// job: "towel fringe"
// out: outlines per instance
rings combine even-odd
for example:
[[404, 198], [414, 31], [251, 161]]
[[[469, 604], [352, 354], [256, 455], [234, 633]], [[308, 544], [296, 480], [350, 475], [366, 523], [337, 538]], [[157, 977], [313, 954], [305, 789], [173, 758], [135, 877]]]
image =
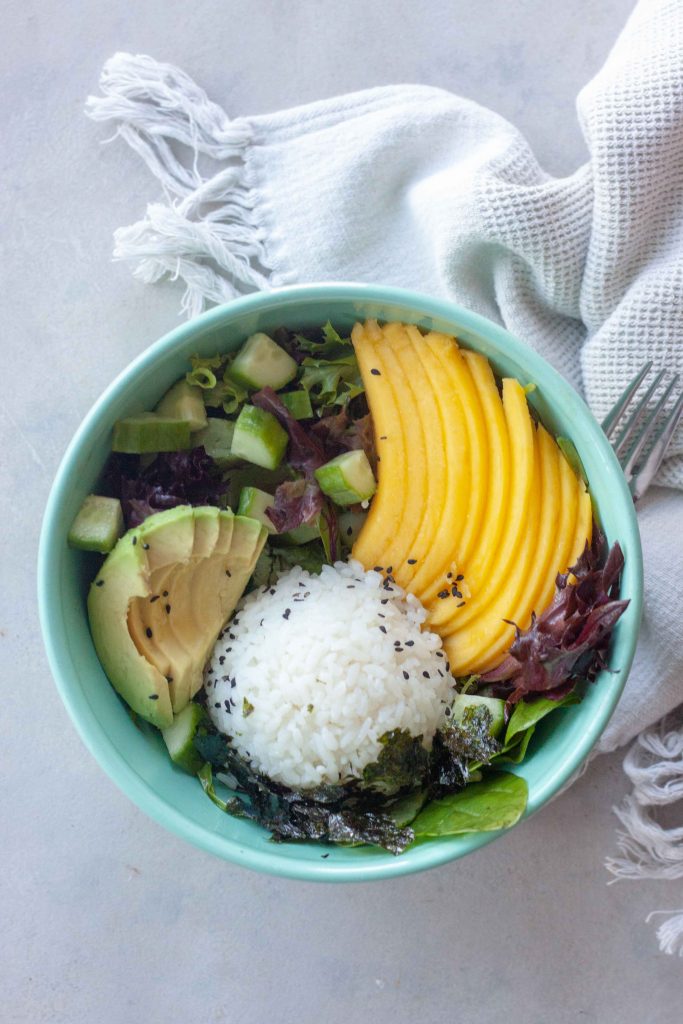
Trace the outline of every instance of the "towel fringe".
[[[638, 736], [624, 759], [624, 769], [633, 784], [633, 790], [614, 811], [623, 827], [617, 834], [617, 843], [621, 856], [607, 858], [605, 865], [614, 877], [612, 882], [622, 879], [678, 879], [683, 877], [683, 826], [666, 828], [655, 819], [654, 808], [676, 803], [683, 798], [683, 723], [680, 712], [664, 718], [660, 723]], [[656, 930], [660, 948], [665, 953], [683, 955], [683, 911], [655, 911], [647, 917], [647, 922], [655, 914], [664, 913], [672, 915]]]
[[[100, 81], [103, 96], [88, 98], [85, 111], [95, 122], [118, 121], [114, 138], [120, 136], [143, 160], [164, 188], [169, 202], [149, 204], [145, 219], [115, 232], [114, 259], [135, 262], [134, 277], [149, 284], [167, 277], [185, 282], [181, 311], [189, 318], [201, 313], [208, 303], [221, 303], [247, 291], [270, 288], [286, 282], [268, 268], [260, 219], [258, 192], [250, 186], [244, 157], [252, 140], [251, 126], [243, 119], [231, 120], [184, 71], [144, 55], [117, 53], [105, 64]], [[198, 166], [200, 156], [230, 164], [212, 176], [204, 179]], [[190, 150], [190, 160], [182, 160], [177, 153], [178, 144]]]

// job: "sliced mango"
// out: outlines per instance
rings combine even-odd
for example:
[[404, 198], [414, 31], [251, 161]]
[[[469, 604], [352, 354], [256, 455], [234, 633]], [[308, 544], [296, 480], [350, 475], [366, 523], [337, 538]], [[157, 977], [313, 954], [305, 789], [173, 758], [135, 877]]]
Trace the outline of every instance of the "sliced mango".
[[523, 628], [552, 601], [556, 576], [574, 563], [591, 537], [592, 505], [583, 481], [573, 472], [551, 435], [531, 417], [523, 388], [516, 379], [504, 379], [501, 394], [488, 361], [480, 354], [459, 349], [456, 339], [433, 331], [424, 335], [413, 325], [390, 324], [383, 327], [371, 320], [353, 327], [352, 337], [373, 418], [379, 461], [377, 491], [352, 553], [367, 569], [380, 566], [409, 591], [417, 595], [428, 610], [427, 626], [442, 635], [454, 675], [486, 671], [502, 661], [515, 633], [507, 619]]

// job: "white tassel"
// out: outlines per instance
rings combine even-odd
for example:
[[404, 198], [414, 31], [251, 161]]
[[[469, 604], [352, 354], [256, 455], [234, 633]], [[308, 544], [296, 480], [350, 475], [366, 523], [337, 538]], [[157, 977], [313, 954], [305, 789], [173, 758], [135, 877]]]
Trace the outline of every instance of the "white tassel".
[[683, 911], [660, 910], [651, 912], [646, 919], [646, 923], [649, 923], [651, 918], [659, 914], [667, 914], [672, 915], [659, 926], [656, 933], [660, 950], [669, 955], [677, 954], [683, 958]]
[[[606, 867], [614, 876], [613, 881], [620, 879], [664, 879], [673, 880], [683, 878], [683, 826], [665, 829], [654, 817], [652, 808], [675, 803], [683, 798], [683, 726], [679, 714], [664, 719], [657, 725], [641, 734], [630, 749], [624, 761], [624, 768], [635, 788], [615, 811], [624, 829], [617, 832], [617, 843], [622, 856], [606, 859]], [[660, 948], [665, 953], [683, 955], [683, 911], [656, 911], [648, 916], [647, 921], [655, 914], [664, 913], [672, 915], [656, 930]]]
[[[285, 281], [268, 272], [263, 233], [259, 223], [256, 193], [246, 185], [243, 157], [252, 135], [247, 121], [232, 121], [188, 75], [172, 65], [160, 63], [147, 56], [118, 53], [105, 64], [100, 81], [103, 97], [89, 97], [85, 110], [94, 121], [119, 121], [117, 133], [140, 155], [169, 196], [168, 206], [157, 202], [148, 206], [145, 219], [115, 232], [114, 258], [135, 261], [134, 276], [148, 283], [167, 277], [184, 281], [186, 287], [181, 308], [188, 317], [199, 314], [208, 303], [221, 303], [246, 290], [265, 289]], [[197, 170], [200, 155], [219, 161], [231, 164], [207, 180]], [[181, 160], [173, 144], [189, 148], [189, 160]]]

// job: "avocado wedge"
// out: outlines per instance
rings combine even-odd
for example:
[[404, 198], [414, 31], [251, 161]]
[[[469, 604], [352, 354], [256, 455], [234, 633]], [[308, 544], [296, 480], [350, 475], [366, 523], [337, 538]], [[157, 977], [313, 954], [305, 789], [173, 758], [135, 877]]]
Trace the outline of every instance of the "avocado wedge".
[[137, 528], [127, 531], [106, 559], [89, 590], [88, 609], [91, 632], [97, 653], [111, 684], [137, 714], [158, 728], [167, 728], [201, 687], [204, 667], [219, 633], [241, 597], [268, 535], [260, 522], [213, 507], [182, 506], [152, 515]]

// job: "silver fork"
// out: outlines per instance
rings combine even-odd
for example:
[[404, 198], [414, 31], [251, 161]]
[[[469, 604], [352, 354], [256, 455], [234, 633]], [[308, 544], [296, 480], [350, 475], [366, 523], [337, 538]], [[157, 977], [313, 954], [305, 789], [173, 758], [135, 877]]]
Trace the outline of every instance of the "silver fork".
[[654, 478], [663, 460], [675, 430], [683, 414], [683, 390], [679, 393], [672, 404], [667, 404], [679, 380], [679, 375], [675, 374], [658, 398], [653, 401], [667, 373], [663, 370], [659, 371], [643, 396], [636, 401], [638, 391], [652, 369], [652, 361], [648, 361], [625, 390], [602, 423], [602, 428], [611, 443], [623, 470], [634, 501], [642, 497]]

